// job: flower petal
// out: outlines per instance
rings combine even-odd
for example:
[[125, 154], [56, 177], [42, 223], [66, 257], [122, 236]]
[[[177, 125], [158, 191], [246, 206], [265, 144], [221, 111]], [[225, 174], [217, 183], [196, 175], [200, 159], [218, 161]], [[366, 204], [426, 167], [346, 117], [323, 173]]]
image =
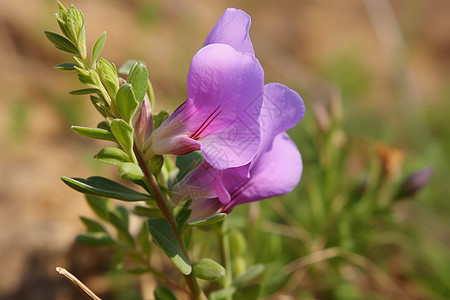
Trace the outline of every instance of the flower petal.
[[305, 112], [304, 102], [298, 93], [279, 83], [270, 83], [264, 86], [264, 98], [262, 107], [259, 115], [261, 134], [261, 151], [265, 151], [276, 135], [286, 131], [293, 127], [303, 119]]
[[297, 185], [300, 180], [303, 167], [302, 164], [301, 156], [296, 146], [286, 133], [281, 133], [275, 137], [272, 144], [265, 152], [261, 153], [251, 170], [250, 179], [238, 189], [231, 193], [231, 200], [227, 206], [223, 207], [222, 211], [229, 212], [235, 206], [240, 204], [264, 199], [288, 193]]
[[[215, 168], [220, 169], [239, 166], [246, 164], [253, 158], [257, 150], [260, 141], [259, 116], [248, 112], [260, 111], [262, 103], [263, 80], [264, 76], [263, 71], [257, 59], [250, 55], [238, 52], [226, 44], [214, 44], [202, 48], [194, 57], [188, 74], [187, 87], [188, 100], [179, 107], [170, 118], [165, 121], [153, 134], [152, 139], [151, 152], [155, 154], [186, 154], [193, 150], [201, 149], [206, 161]], [[184, 144], [177, 145], [180, 138]]]
[[204, 46], [211, 44], [226, 44], [232, 47], [236, 50], [240, 52], [248, 53], [254, 56], [255, 55], [249, 35], [249, 31], [251, 24], [251, 17], [242, 10], [232, 8], [228, 8], [221, 17], [220, 19], [208, 36], [205, 41]]

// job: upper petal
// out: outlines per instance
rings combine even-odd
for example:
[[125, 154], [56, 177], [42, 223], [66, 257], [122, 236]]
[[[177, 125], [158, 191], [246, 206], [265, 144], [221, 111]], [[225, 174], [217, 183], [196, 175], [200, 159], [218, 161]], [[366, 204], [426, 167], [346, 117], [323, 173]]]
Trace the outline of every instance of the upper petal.
[[193, 57], [187, 80], [187, 99], [153, 134], [151, 142], [151, 148], [148, 153], [157, 154], [186, 154], [194, 150], [201, 150], [207, 162], [215, 168], [220, 169], [239, 166], [246, 164], [255, 156], [260, 141], [259, 114], [249, 112], [260, 112], [263, 99], [263, 84], [264, 76], [262, 68], [257, 59], [253, 56], [240, 52], [225, 44], [213, 44], [203, 48]]
[[251, 17], [242, 10], [232, 8], [228, 8], [221, 17], [204, 42], [204, 46], [217, 43], [229, 45], [238, 51], [255, 55], [249, 35], [249, 31], [251, 24]]
[[255, 57], [235, 50], [228, 45], [220, 44], [212, 44], [201, 49], [194, 57], [188, 74], [187, 87], [188, 98], [193, 99], [192, 103], [196, 111], [189, 123], [189, 128], [192, 132], [191, 137], [200, 141], [202, 145], [201, 149], [206, 161], [216, 168], [221, 169], [239, 166], [246, 164], [255, 156], [260, 140], [259, 115], [252, 113], [261, 111], [264, 75], [261, 65]]

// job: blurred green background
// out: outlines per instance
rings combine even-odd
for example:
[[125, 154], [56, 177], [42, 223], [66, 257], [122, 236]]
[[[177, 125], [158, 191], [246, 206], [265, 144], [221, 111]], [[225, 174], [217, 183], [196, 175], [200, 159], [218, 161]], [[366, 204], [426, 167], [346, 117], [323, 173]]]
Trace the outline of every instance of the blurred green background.
[[[185, 80], [191, 58], [227, 7], [241, 8], [252, 16], [251, 36], [257, 56], [264, 68], [267, 82], [281, 82], [298, 91], [303, 98], [307, 109], [305, 119], [289, 133], [297, 143], [304, 159], [303, 181], [289, 196], [235, 209], [233, 219], [237, 225], [241, 216], [256, 215], [253, 227], [245, 232], [249, 245], [247, 261], [254, 263], [278, 262], [271, 267], [279, 273], [289, 263], [302, 258], [297, 264], [287, 266], [291, 279], [280, 276], [281, 292], [271, 297], [290, 299], [446, 299], [450, 293], [450, 187], [447, 176], [450, 165], [450, 128], [448, 118], [450, 104], [450, 0], [282, 0], [278, 1], [146, 0], [72, 1], [85, 13], [88, 48], [105, 29], [107, 39], [102, 55], [119, 66], [129, 58], [146, 61], [157, 98], [157, 107], [172, 109], [185, 100]], [[88, 98], [70, 96], [66, 92], [82, 87], [72, 74], [54, 70], [53, 66], [71, 58], [52, 46], [45, 38], [43, 30], [59, 31], [53, 14], [57, 9], [56, 1], [48, 0], [0, 1], [0, 266], [0, 299], [77, 299], [82, 297], [53, 271], [57, 265], [69, 266], [94, 290], [107, 293], [110, 288], [101, 275], [109, 267], [108, 251], [100, 249], [90, 250], [73, 244], [73, 237], [83, 229], [78, 218], [80, 214], [91, 215], [82, 197], [62, 184], [58, 177], [116, 174], [112, 170], [98, 164], [91, 158], [102, 145], [72, 134], [70, 125], [94, 126], [101, 119], [91, 108]], [[375, 204], [365, 211], [346, 207], [335, 214], [334, 206], [368, 198], [383, 201], [409, 174], [431, 165], [435, 171], [428, 185], [415, 197], [386, 206]], [[67, 6], [73, 2], [62, 1]]]

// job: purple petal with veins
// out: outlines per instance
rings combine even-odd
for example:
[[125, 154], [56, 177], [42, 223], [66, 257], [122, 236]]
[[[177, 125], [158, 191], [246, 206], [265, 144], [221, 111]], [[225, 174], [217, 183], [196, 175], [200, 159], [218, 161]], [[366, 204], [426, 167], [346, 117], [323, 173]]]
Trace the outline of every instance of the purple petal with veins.
[[257, 151], [260, 141], [259, 116], [248, 111], [260, 111], [263, 99], [263, 71], [257, 59], [251, 55], [239, 52], [226, 44], [212, 44], [201, 49], [193, 58], [187, 80], [187, 100], [152, 134], [150, 147], [148, 151], [151, 155], [158, 154], [172, 154], [183, 155], [195, 150], [201, 150], [205, 160], [215, 168], [222, 169], [244, 165], [251, 161]]

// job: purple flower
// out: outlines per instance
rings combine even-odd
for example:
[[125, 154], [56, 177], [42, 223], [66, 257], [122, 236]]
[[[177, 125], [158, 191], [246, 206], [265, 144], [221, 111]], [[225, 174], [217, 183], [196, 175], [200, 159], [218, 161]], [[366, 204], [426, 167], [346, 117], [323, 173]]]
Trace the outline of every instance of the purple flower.
[[191, 219], [200, 219], [221, 212], [229, 213], [237, 205], [280, 195], [290, 192], [299, 182], [302, 171], [302, 162], [300, 154], [296, 146], [285, 132], [294, 126], [303, 118], [305, 110], [303, 102], [297, 93], [280, 84], [270, 83], [264, 87], [264, 100], [259, 119], [261, 126], [261, 142], [253, 160], [248, 165], [223, 170], [219, 170], [204, 162], [196, 169], [174, 187], [174, 193], [172, 200], [176, 204], [181, 201], [193, 198]]
[[263, 100], [264, 74], [260, 63], [254, 56], [253, 48], [247, 33], [251, 22], [247, 14], [239, 10], [228, 9], [206, 39], [204, 46], [193, 57], [187, 78], [187, 100], [154, 132], [146, 144], [145, 158], [149, 159], [156, 154], [169, 154], [184, 155], [200, 149], [206, 161], [215, 168], [222, 170], [227, 168], [241, 166], [249, 163], [255, 155], [260, 143], [260, 133], [259, 114]]

